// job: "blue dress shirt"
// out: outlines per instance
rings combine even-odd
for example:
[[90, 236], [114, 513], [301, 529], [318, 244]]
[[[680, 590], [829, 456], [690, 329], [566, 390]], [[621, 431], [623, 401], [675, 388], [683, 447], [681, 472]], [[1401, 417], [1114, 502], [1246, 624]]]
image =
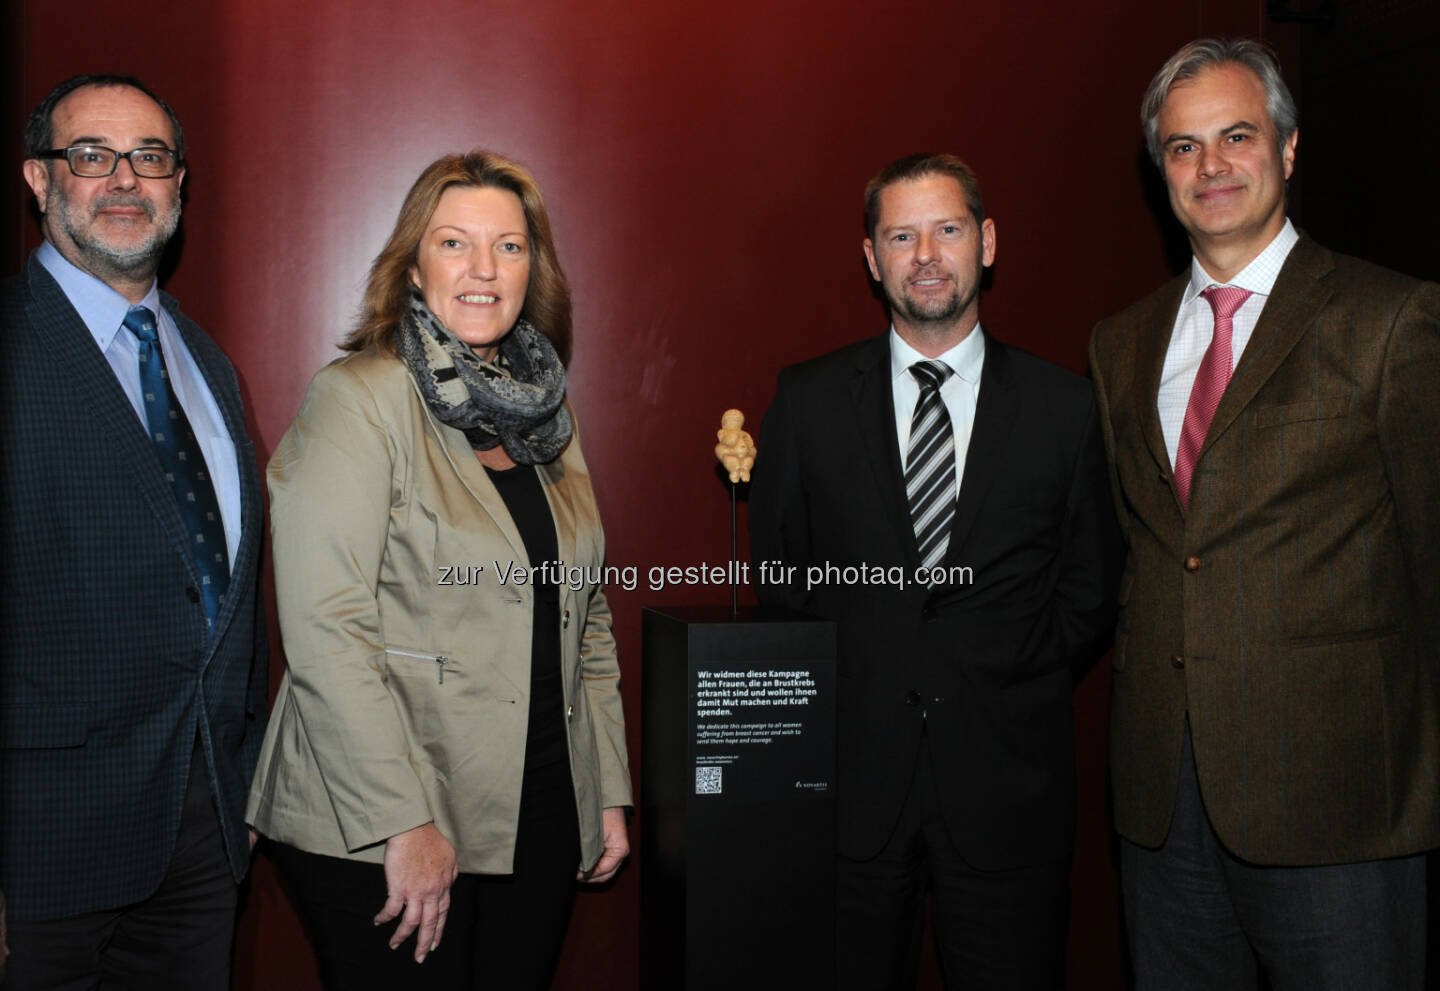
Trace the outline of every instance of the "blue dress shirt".
[[[228, 554], [232, 569], [236, 560], [241, 530], [239, 472], [235, 448], [216, 400], [170, 314], [164, 309], [155, 283], [139, 303], [158, 315], [158, 332], [171, 387], [185, 413], [207, 465], [224, 524]], [[135, 411], [140, 429], [147, 429], [138, 365], [138, 341], [121, 323], [133, 304], [99, 279], [70, 263], [46, 240], [35, 257], [54, 278], [91, 333]]]

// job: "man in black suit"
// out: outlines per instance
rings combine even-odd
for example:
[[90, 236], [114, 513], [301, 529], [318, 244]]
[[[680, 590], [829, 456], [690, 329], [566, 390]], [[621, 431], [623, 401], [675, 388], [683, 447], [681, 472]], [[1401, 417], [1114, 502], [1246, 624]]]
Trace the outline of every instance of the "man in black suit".
[[0, 882], [9, 906], [9, 990], [64, 987], [227, 988], [237, 885], [248, 869], [251, 839], [241, 814], [265, 725], [266, 663], [263, 614], [257, 599], [262, 510], [254, 450], [246, 434], [237, 377], [221, 350], [155, 286], [159, 259], [178, 222], [184, 158], [183, 131], [168, 107], [131, 76], [81, 76], [61, 84], [42, 101], [27, 123], [25, 174], [42, 217], [45, 242], [0, 290], [0, 393], [4, 472], [0, 516]]
[[751, 499], [752, 560], [763, 570], [757, 590], [763, 601], [786, 605], [839, 623], [838, 756], [838, 971], [842, 988], [901, 988], [915, 986], [924, 891], [931, 885], [937, 953], [949, 987], [1050, 989], [1063, 983], [1074, 800], [1072, 686], [1110, 636], [1120, 550], [1092, 390], [1084, 379], [998, 341], [978, 326], [980, 282], [996, 253], [996, 226], [985, 214], [975, 174], [953, 155], [916, 155], [891, 163], [867, 187], [865, 255], [891, 306], [891, 331], [783, 371], [762, 434]]

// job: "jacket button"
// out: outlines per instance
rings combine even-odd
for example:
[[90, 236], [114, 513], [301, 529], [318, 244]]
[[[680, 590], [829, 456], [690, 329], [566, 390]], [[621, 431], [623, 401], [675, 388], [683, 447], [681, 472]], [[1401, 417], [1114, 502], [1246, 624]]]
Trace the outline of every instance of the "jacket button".
[[905, 700], [906, 704], [913, 707], [918, 707], [922, 701], [921, 697], [918, 692], [913, 690], [906, 693]]
[[1199, 557], [1191, 556], [1186, 558], [1183, 565], [1186, 571], [1193, 573], [1198, 571], [1201, 566], [1201, 561]]
[[1185, 660], [1183, 656], [1177, 654], [1171, 656], [1170, 661], [1171, 665], [1176, 669], [1183, 669], [1185, 666]]
[[572, 718], [574, 709], [573, 703], [569, 705], [567, 705], [566, 714], [567, 719]]
[[192, 586], [186, 588], [185, 593], [187, 598], [193, 603], [198, 603], [202, 600], [200, 594], [196, 588]]
[[569, 618], [570, 620], [570, 612], [568, 609], [564, 611], [562, 619], [562, 628], [568, 628]]

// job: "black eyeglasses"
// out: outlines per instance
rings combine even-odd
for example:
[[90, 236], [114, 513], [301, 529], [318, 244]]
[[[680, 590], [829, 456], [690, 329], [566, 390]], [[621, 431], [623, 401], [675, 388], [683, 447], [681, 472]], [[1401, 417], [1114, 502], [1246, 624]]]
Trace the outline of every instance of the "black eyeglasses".
[[65, 159], [72, 173], [79, 177], [107, 177], [114, 173], [121, 159], [128, 159], [134, 174], [144, 178], [167, 178], [173, 176], [177, 170], [179, 162], [177, 152], [162, 146], [148, 146], [121, 153], [107, 147], [92, 145], [77, 145], [62, 149], [53, 149], [38, 153], [36, 157], [43, 159]]

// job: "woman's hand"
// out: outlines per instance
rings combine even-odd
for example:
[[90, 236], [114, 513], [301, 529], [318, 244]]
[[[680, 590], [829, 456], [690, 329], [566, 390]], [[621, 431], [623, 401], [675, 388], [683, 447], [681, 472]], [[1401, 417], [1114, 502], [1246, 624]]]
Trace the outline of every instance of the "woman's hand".
[[404, 915], [388, 942], [393, 951], [418, 929], [415, 959], [418, 964], [440, 944], [450, 903], [450, 887], [458, 875], [454, 847], [431, 822], [391, 837], [385, 843], [384, 868], [387, 885], [387, 901], [373, 923], [378, 926]]
[[625, 812], [624, 807], [610, 807], [604, 809], [602, 813], [603, 837], [603, 852], [599, 861], [590, 871], [577, 873], [577, 879], [589, 883], [600, 883], [610, 880], [618, 871], [630, 852]]

